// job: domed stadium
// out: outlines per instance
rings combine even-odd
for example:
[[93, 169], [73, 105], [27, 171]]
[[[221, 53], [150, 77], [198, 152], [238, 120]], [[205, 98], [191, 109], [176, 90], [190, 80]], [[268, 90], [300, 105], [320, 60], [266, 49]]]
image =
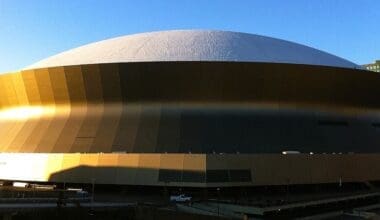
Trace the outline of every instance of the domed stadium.
[[255, 186], [349, 182], [362, 182], [380, 180], [380, 100], [380, 74], [363, 69], [354, 63], [322, 51], [288, 41], [251, 34], [223, 31], [182, 30], [145, 33], [124, 36], [88, 44], [50, 57], [27, 67], [20, 71], [0, 74], [0, 179], [12, 181], [87, 183], [125, 185], [197, 187]]

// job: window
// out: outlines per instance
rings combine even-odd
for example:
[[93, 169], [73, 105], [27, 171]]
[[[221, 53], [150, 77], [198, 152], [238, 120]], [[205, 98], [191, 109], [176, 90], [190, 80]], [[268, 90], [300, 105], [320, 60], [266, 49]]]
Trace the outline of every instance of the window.
[[184, 182], [205, 182], [205, 172], [197, 171], [183, 171], [182, 180]]
[[229, 182], [229, 179], [228, 170], [207, 170], [206, 175], [206, 181], [209, 182]]
[[243, 169], [241, 170], [207, 170], [206, 176], [207, 182], [251, 182], [252, 180], [251, 175], [251, 171], [248, 169]]
[[205, 172], [197, 171], [188, 171], [174, 170], [164, 169], [160, 169], [159, 172], [159, 178], [158, 178], [160, 182], [167, 182], [165, 183], [174, 182], [205, 182]]
[[251, 174], [250, 170], [230, 170], [230, 181], [233, 182], [251, 182]]
[[159, 170], [159, 181], [164, 182], [180, 182], [181, 180], [182, 172], [180, 171], [174, 170], [170, 170], [163, 169]]

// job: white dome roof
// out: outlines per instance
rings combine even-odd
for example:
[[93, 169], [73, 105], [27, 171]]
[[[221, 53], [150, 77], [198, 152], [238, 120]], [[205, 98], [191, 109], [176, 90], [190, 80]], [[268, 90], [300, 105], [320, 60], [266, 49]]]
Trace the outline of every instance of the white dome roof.
[[86, 64], [109, 63], [142, 62], [179, 61], [218, 61], [241, 62], [265, 62], [318, 65], [348, 68], [362, 68], [351, 62], [328, 53], [295, 43], [278, 39], [256, 35], [243, 33], [224, 31], [184, 30], [177, 31], [168, 31], [144, 33], [124, 36], [93, 43], [72, 49], [40, 61], [26, 68], [27, 69]]

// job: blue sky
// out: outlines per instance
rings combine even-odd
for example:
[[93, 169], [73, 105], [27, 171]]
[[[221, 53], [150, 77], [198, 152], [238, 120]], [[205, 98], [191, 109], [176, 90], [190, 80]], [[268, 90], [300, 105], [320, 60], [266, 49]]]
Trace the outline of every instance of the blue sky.
[[0, 0], [0, 72], [12, 71], [17, 70], [49, 56], [87, 43], [118, 36], [135, 33], [161, 30], [178, 29], [215, 29], [254, 33], [293, 41], [323, 50], [350, 60], [359, 64], [372, 62], [376, 59], [380, 59], [380, 0], [374, 0], [276, 0], [146, 0], [119, 0], [32, 0]]

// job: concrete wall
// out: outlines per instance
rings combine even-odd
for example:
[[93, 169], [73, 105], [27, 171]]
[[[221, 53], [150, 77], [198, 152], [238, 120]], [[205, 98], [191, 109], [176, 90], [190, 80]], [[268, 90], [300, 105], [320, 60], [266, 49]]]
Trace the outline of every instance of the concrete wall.
[[33, 153], [29, 154], [21, 153], [0, 153], [0, 179], [6, 180], [78, 183], [112, 184], [129, 185], [183, 186], [202, 187], [237, 186], [276, 185], [329, 183], [350, 182], [361, 182], [375, 180], [380, 180], [380, 154], [372, 154], [313, 155], [303, 154], [295, 155], [267, 154], [259, 155], [237, 154], [211, 155], [199, 154], [61, 154]]

